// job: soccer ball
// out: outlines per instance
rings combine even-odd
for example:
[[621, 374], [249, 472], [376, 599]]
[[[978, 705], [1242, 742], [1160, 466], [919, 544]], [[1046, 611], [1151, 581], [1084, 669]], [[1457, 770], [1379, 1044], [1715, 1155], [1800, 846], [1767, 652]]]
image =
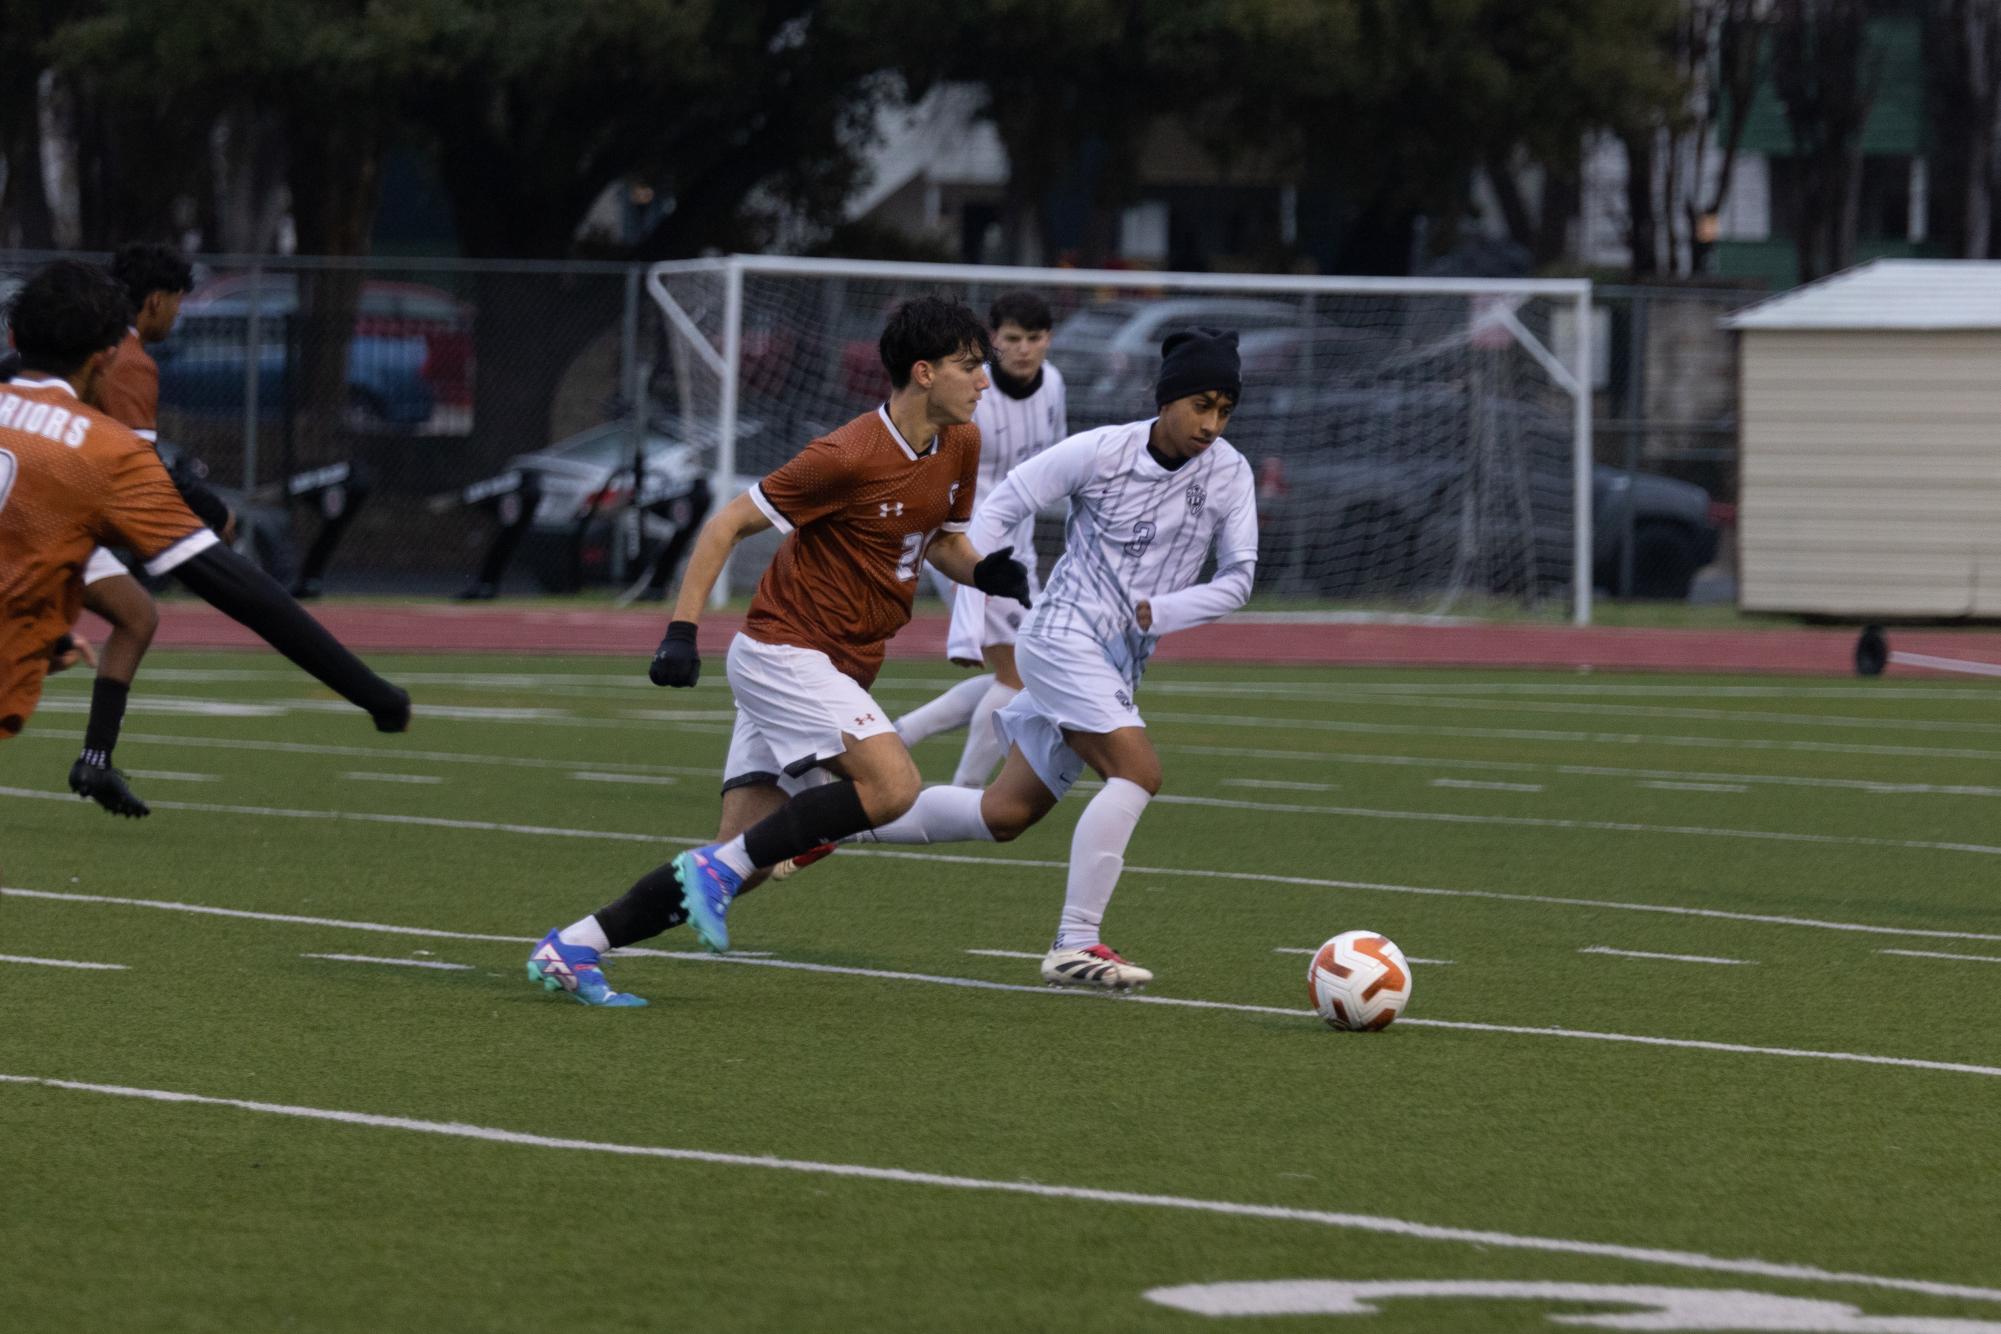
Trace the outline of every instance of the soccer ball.
[[1327, 940], [1314, 954], [1307, 971], [1309, 994], [1315, 1010], [1332, 1029], [1372, 1031], [1386, 1027], [1408, 1007], [1412, 985], [1411, 970], [1401, 950], [1384, 936], [1367, 930], [1351, 930]]

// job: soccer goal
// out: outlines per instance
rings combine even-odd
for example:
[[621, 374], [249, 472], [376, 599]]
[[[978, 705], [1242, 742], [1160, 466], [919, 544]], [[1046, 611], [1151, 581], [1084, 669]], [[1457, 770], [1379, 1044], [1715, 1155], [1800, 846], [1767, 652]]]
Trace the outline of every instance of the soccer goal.
[[[884, 319], [897, 302], [925, 293], [955, 296], [982, 313], [1000, 292], [1026, 287], [1041, 294], [1056, 313], [1049, 359], [1066, 378], [1072, 431], [1152, 416], [1151, 388], [1164, 335], [1198, 324], [1239, 331], [1246, 387], [1226, 436], [1249, 460], [1260, 482], [1260, 595], [1301, 606], [1442, 611], [1481, 598], [1570, 607], [1574, 621], [1588, 623], [1591, 603], [1590, 284], [1580, 280], [1396, 279], [1010, 268], [737, 256], [654, 265], [647, 284], [663, 318], [651, 387], [666, 429], [711, 457], [719, 500], [733, 495], [817, 436], [881, 402], [889, 388], [875, 348]], [[734, 575], [739, 589], [753, 573], [744, 561]]]

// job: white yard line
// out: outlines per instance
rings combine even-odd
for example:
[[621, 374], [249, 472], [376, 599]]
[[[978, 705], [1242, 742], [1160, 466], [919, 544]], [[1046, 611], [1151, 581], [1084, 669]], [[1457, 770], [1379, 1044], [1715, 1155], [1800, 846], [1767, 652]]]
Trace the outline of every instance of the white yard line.
[[[1094, 991], [895, 970], [693, 951], [670, 951], [630, 948], [619, 953], [655, 958], [894, 981], [1053, 998], [1078, 998], [1108, 1003], [1260, 1014], [1307, 1020], [1318, 1018], [1311, 1010], [1145, 994], [1110, 995]], [[2001, 1078], [2001, 1067], [1864, 1053], [1778, 1047], [1552, 1027], [1536, 1027], [1405, 1017], [1398, 1024], [1407, 1027], [1631, 1044], [1682, 1050], [1819, 1060]], [[26, 890], [0, 887], [0, 895], [48, 900], [149, 908], [297, 925], [304, 924], [379, 933], [530, 945], [535, 937], [482, 934], [229, 909], [179, 903]]]
[[1743, 784], [1686, 781], [1644, 780], [1636, 784], [1643, 788], [1666, 791], [1671, 791], [1742, 794], [1748, 792], [1748, 786]]
[[[1274, 947], [1272, 953], [1276, 954], [1310, 956], [1318, 953], [1318, 948], [1292, 947]], [[1456, 961], [1450, 960], [1405, 956], [1408, 963], [1432, 966], [1450, 966]]]
[[572, 780], [599, 783], [641, 785], [677, 785], [681, 779], [671, 775], [626, 774], [578, 771], [570, 774]]
[[159, 781], [210, 782], [220, 781], [220, 776], [212, 774], [164, 770], [140, 769], [126, 769], [122, 771], [129, 777]]
[[354, 781], [427, 785], [442, 784], [445, 780], [439, 776], [411, 774], [401, 774], [365, 771], [348, 771], [339, 775], [344, 779]]
[[1578, 954], [1714, 965], [1755, 965], [1757, 961], [1723, 957], [1627, 950], [1603, 946], [1594, 946], [1578, 949]]
[[30, 956], [0, 955], [0, 963], [98, 971], [128, 971], [130, 965], [43, 958]]
[[1877, 953], [1898, 956], [1957, 961], [1968, 961], [2001, 964], [2001, 957], [1887, 948], [1878, 950]]
[[[1160, 877], [1254, 883], [1313, 889], [1335, 889], [1656, 914], [1766, 925], [1928, 939], [2001, 942], [2001, 934], [1894, 926], [1650, 903], [1453, 888], [1201, 868], [1128, 865], [1125, 873]], [[155, 808], [333, 822], [381, 823], [546, 837], [699, 847], [710, 838], [543, 826], [384, 813], [306, 810], [156, 800]], [[844, 856], [889, 858], [947, 865], [994, 868], [1068, 869], [1066, 860], [920, 852], [874, 846], [845, 848]], [[0, 786], [0, 795], [64, 802], [75, 800], [70, 794]]]
[[1472, 780], [1445, 778], [1435, 778], [1430, 781], [1430, 786], [1436, 788], [1529, 793], [1539, 793], [1545, 790], [1544, 785], [1531, 783], [1517, 783], [1487, 780]]
[[1268, 789], [1307, 791], [1333, 791], [1341, 788], [1339, 784], [1298, 781], [1238, 778], [1225, 778], [1220, 781], [1222, 786]]
[[1946, 1298], [2001, 1302], [2001, 1289], [1654, 1248], [1435, 1225], [1390, 1217], [1026, 1181], [978, 1178], [898, 1168], [541, 1135], [501, 1128], [138, 1087], [0, 1073], [0, 1083], [182, 1105], [226, 1108], [252, 1113], [533, 1148], [644, 1158], [1058, 1200], [1301, 1223], [1429, 1241], [1617, 1260], [1699, 1272], [1742, 1274], [1777, 1280], [1857, 1286]]
[[[574, 760], [384, 747], [372, 747], [128, 732], [122, 733], [122, 740], [156, 745], [255, 752], [450, 763], [495, 767], [572, 771], [584, 765], [606, 772], [675, 774], [717, 778], [718, 766], [682, 766]], [[50, 740], [73, 747], [78, 743], [73, 735], [29, 729], [14, 740], [19, 741]]]
[[984, 949], [970, 948], [963, 951], [966, 955], [1025, 960], [1039, 961], [1046, 956], [1040, 953], [994, 949]]
[[338, 953], [302, 953], [299, 957], [309, 959], [418, 968], [449, 971], [475, 971], [472, 965], [429, 960], [358, 955]]

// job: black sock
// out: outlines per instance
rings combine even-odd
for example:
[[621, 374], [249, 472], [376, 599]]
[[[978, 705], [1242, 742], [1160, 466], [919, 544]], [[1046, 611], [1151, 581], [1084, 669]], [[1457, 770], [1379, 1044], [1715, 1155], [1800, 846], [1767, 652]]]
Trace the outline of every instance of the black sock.
[[852, 781], [842, 780], [806, 789], [789, 800], [784, 806], [744, 832], [746, 852], [754, 867], [765, 868], [872, 827]]
[[618, 900], [598, 910], [594, 915], [614, 948], [649, 939], [687, 920], [682, 890], [670, 861], [643, 876]]
[[98, 767], [108, 766], [111, 753], [115, 747], [120, 733], [129, 695], [129, 684], [99, 676], [94, 681], [89, 715], [85, 734], [83, 757]]

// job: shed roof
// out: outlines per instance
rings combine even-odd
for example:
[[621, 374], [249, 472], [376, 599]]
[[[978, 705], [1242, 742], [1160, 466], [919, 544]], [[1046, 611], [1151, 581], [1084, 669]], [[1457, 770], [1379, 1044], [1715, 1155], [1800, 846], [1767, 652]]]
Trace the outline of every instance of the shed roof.
[[1742, 330], [2001, 330], [2001, 261], [1880, 259], [1842, 272], [1742, 309], [1721, 322], [1724, 328]]

